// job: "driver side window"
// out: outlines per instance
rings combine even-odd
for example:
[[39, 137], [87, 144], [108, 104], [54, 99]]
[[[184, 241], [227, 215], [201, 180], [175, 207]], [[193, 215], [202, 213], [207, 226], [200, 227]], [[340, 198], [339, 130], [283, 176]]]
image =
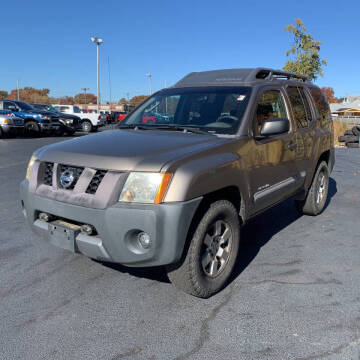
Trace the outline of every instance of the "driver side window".
[[260, 131], [262, 126], [265, 121], [271, 118], [287, 118], [285, 104], [280, 90], [268, 90], [264, 91], [259, 100], [256, 109], [254, 123], [255, 124], [254, 135], [259, 137]]

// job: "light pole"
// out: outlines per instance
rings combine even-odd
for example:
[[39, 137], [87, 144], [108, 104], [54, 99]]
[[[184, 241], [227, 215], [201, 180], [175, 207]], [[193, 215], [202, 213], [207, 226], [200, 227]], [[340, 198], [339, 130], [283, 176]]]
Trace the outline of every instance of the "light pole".
[[97, 109], [98, 115], [100, 111], [99, 106], [100, 97], [99, 84], [99, 48], [101, 43], [103, 43], [103, 40], [97, 37], [91, 37], [91, 41], [97, 44]]
[[80, 89], [84, 91], [84, 100], [85, 108], [87, 108], [86, 95], [86, 91], [90, 89], [88, 88], [82, 88]]
[[149, 92], [151, 96], [152, 93], [152, 79], [151, 81], [152, 76], [151, 73], [149, 73], [145, 75], [149, 78]]

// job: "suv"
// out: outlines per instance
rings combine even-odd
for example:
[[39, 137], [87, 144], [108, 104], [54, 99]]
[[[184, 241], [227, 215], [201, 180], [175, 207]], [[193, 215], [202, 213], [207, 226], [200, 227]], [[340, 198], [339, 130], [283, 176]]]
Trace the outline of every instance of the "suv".
[[53, 133], [59, 129], [61, 125], [59, 122], [59, 118], [56, 114], [46, 111], [36, 109], [29, 104], [21, 101], [5, 100], [0, 100], [0, 110], [4, 110], [12, 112], [16, 116], [24, 119], [24, 128], [26, 133], [32, 135], [38, 135], [41, 133]]
[[[217, 292], [227, 283], [241, 247], [240, 227], [251, 218], [286, 199], [293, 198], [299, 212], [310, 215], [318, 215], [324, 209], [328, 193], [329, 175], [334, 165], [334, 139], [329, 107], [319, 88], [308, 82], [305, 77], [270, 69], [259, 68], [209, 71], [189, 74], [174, 86], [157, 92], [130, 113], [118, 129], [43, 147], [34, 153], [29, 163], [25, 180], [21, 184], [21, 199], [27, 219], [33, 230], [55, 245], [100, 260], [115, 262], [134, 267], [143, 267], [165, 265], [170, 280], [179, 288], [193, 295], [206, 298]], [[142, 120], [148, 113], [157, 114], [156, 123], [144, 124]]]

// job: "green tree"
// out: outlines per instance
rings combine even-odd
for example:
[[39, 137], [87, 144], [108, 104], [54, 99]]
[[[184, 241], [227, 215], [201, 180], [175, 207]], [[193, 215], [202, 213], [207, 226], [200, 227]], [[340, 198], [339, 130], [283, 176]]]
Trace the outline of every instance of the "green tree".
[[4, 90], [0, 90], [0, 99], [6, 99], [8, 96], [8, 92]]
[[285, 27], [285, 30], [294, 35], [294, 43], [286, 53], [286, 56], [292, 56], [293, 60], [288, 60], [283, 68], [283, 70], [306, 76], [312, 80], [316, 79], [318, 75], [323, 76], [323, 65], [326, 66], [328, 62], [324, 59], [321, 59], [319, 54], [321, 42], [317, 40], [315, 40], [311, 34], [306, 33], [306, 28], [300, 17], [295, 20], [295, 26], [291, 24]]

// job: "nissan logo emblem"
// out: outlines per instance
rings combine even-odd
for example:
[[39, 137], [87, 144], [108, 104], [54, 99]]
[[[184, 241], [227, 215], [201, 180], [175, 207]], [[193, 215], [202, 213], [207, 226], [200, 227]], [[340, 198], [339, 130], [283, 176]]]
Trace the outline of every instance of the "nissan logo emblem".
[[63, 186], [61, 187], [66, 189], [68, 188], [72, 185], [75, 179], [73, 171], [69, 169], [63, 171], [60, 176], [60, 185]]

